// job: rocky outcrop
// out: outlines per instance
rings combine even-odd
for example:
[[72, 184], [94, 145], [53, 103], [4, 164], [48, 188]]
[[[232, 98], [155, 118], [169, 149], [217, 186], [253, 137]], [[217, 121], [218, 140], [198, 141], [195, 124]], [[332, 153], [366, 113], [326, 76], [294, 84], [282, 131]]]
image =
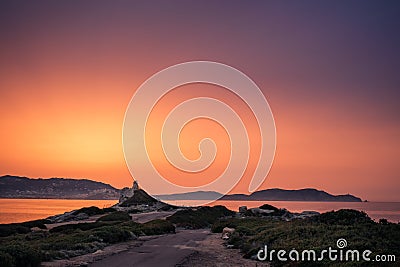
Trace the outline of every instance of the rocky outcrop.
[[80, 213], [76, 214], [75, 211], [69, 211], [71, 212], [66, 212], [62, 214], [58, 215], [51, 216], [46, 219], [50, 220], [53, 223], [58, 223], [74, 221], [78, 221], [85, 220], [89, 218], [89, 215], [85, 213]]
[[244, 212], [238, 212], [239, 216], [252, 217], [252, 216], [257, 217], [268, 217], [274, 219], [289, 221], [293, 220], [294, 219], [302, 219], [318, 215], [321, 213], [314, 211], [304, 211], [300, 213], [293, 213], [289, 211], [286, 209], [279, 209], [273, 206], [268, 204], [265, 204], [257, 208], [252, 208], [248, 209]]
[[138, 183], [135, 181], [133, 184], [132, 188], [127, 188], [129, 189], [122, 190], [119, 203], [113, 206], [114, 209], [127, 211], [134, 210], [138, 212], [154, 211], [159, 210], [165, 210], [174, 209], [175, 207], [160, 201], [151, 196], [145, 191], [142, 189], [140, 189]]
[[245, 213], [247, 210], [247, 206], [240, 206], [239, 209], [239, 213]]
[[222, 239], [224, 240], [228, 240], [235, 231], [235, 229], [233, 228], [225, 227], [224, 229], [223, 227], [222, 235]]

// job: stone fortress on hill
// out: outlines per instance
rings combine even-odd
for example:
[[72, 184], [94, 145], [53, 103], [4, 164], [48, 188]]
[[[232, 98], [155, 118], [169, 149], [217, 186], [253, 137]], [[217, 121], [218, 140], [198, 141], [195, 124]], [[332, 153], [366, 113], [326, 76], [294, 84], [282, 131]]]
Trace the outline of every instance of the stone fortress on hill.
[[131, 188], [123, 188], [120, 192], [119, 202], [112, 207], [118, 210], [127, 211], [131, 210], [140, 211], [147, 211], [168, 210], [172, 209], [177, 208], [152, 197], [148, 193], [141, 189], [137, 181], [135, 180]]
[[119, 203], [122, 203], [133, 196], [135, 192], [135, 191], [139, 190], [139, 186], [137, 181], [135, 179], [131, 188], [126, 187], [122, 189], [120, 195], [119, 199]]

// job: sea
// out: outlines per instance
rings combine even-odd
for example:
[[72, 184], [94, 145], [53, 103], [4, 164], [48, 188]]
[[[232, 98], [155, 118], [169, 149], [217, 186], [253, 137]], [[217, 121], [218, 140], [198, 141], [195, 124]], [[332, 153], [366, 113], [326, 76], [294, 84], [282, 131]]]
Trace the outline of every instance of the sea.
[[117, 203], [117, 200], [83, 200], [61, 199], [0, 199], [0, 224], [9, 223], [14, 223], [27, 221], [46, 218], [53, 215], [61, 214], [65, 212], [78, 209], [84, 207], [95, 206], [101, 208], [109, 207]]
[[[237, 211], [240, 206], [246, 206], [249, 208], [258, 207], [266, 203], [280, 208], [284, 208], [292, 212], [313, 211], [324, 212], [342, 209], [354, 209], [366, 212], [371, 218], [377, 221], [382, 218], [395, 223], [400, 222], [400, 202], [309, 202], [287, 201], [223, 201], [221, 200], [208, 204], [212, 206], [217, 205], [223, 205], [232, 210]], [[117, 203], [117, 200], [82, 200], [60, 199], [0, 199], [0, 224], [21, 222], [45, 218], [50, 216], [85, 207], [94, 206], [101, 208], [109, 207]], [[196, 206], [197, 200], [178, 200], [176, 201], [169, 201], [169, 203], [182, 206]]]

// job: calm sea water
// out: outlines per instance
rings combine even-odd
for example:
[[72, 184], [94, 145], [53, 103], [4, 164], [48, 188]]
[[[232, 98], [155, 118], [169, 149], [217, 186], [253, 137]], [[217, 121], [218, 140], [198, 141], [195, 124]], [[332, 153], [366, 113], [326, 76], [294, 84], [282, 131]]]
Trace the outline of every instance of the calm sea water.
[[50, 216], [85, 207], [92, 206], [96, 206], [100, 208], [109, 207], [117, 203], [117, 200], [86, 200], [42, 199], [0, 199], [0, 223], [5, 223], [20, 222], [45, 218]]
[[[100, 208], [109, 207], [115, 204], [118, 200], [74, 200], [52, 199], [0, 199], [0, 223], [20, 222], [44, 218], [83, 207], [96, 206]], [[307, 210], [322, 212], [347, 208], [365, 211], [369, 216], [375, 220], [379, 220], [381, 218], [385, 218], [393, 222], [400, 222], [400, 202], [307, 202], [285, 201], [217, 201], [209, 205], [223, 205], [232, 210], [238, 211], [239, 206], [246, 206], [249, 208], [258, 207], [266, 203], [270, 204], [279, 208], [285, 208], [293, 212], [299, 212]], [[172, 204], [187, 206], [196, 206], [196, 200], [186, 200], [184, 201], [168, 201]]]

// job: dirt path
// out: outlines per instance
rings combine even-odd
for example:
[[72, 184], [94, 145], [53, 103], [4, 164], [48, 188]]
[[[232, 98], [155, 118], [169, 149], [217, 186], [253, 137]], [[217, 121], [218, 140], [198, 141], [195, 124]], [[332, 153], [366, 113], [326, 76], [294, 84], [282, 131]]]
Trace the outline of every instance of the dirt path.
[[[136, 240], [113, 245], [107, 247], [94, 253], [75, 257], [68, 260], [60, 260], [43, 263], [42, 266], [56, 267], [75, 266], [108, 267], [131, 266], [150, 267], [154, 266], [201, 267], [217, 267], [240, 266], [246, 267], [263, 266], [269, 265], [243, 258], [239, 251], [235, 249], [228, 249], [224, 246], [221, 238], [221, 234], [212, 234], [208, 229], [201, 229], [199, 230], [178, 230], [176, 234], [172, 234], [156, 236], [143, 236]], [[163, 219], [175, 212], [167, 211], [165, 212], [152, 212], [136, 214], [132, 216], [133, 221], [144, 223], [156, 219]], [[96, 218], [89, 218], [92, 220], [98, 219]]]
[[259, 262], [248, 259], [244, 259], [238, 249], [228, 249], [223, 245], [223, 241], [221, 238], [221, 234], [210, 234], [205, 239], [199, 242], [193, 253], [184, 259], [175, 266], [180, 267], [229, 267], [233, 266], [250, 267], [255, 267], [270, 266], [266, 263]]
[[107, 267], [111, 266], [116, 267], [131, 266], [150, 267], [154, 266], [173, 267], [195, 252], [195, 248], [199, 246], [200, 242], [206, 238], [209, 234], [208, 230], [200, 229], [202, 230], [183, 230], [179, 231], [175, 234], [165, 235], [145, 241], [141, 246], [130, 248], [129, 250], [113, 255], [91, 264], [88, 266], [95, 267]]
[[270, 266], [267, 264], [253, 261], [248, 259], [244, 259], [238, 249], [228, 249], [224, 246], [221, 238], [221, 234], [211, 234], [209, 230], [202, 229], [198, 230], [181, 230], [174, 234], [155, 236], [145, 236], [141, 237], [137, 240], [112, 245], [93, 253], [72, 258], [68, 260], [60, 260], [42, 263], [42, 266], [51, 267], [81, 266], [102, 267], [136, 266], [143, 267], [161, 266], [192, 267], [228, 267], [232, 266], [253, 267]]

